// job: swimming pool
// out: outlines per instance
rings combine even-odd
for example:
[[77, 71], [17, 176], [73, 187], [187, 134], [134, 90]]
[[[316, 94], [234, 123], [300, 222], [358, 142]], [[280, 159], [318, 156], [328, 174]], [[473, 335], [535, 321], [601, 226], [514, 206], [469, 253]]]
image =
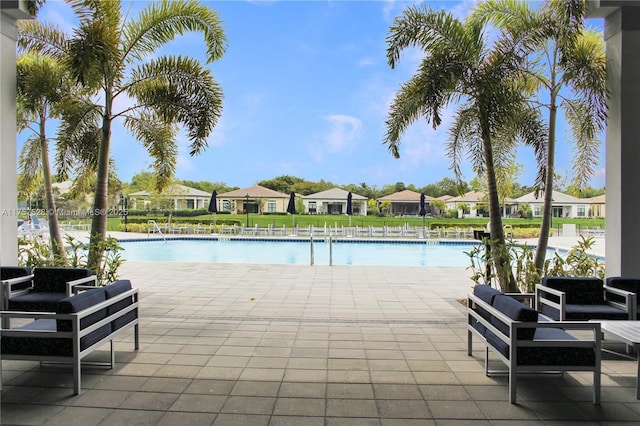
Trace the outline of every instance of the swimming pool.
[[[172, 261], [273, 264], [311, 264], [311, 246], [310, 241], [261, 239], [228, 239], [193, 239], [141, 240], [119, 241], [124, 250], [122, 257], [127, 260], [138, 261]], [[350, 241], [338, 240], [331, 243], [332, 265], [376, 265], [399, 266], [446, 266], [465, 267], [469, 265], [469, 258], [464, 252], [471, 250], [477, 242], [445, 242], [437, 244], [433, 241], [390, 242], [368, 241]], [[330, 245], [328, 241], [314, 239], [313, 246], [314, 265], [330, 265]]]

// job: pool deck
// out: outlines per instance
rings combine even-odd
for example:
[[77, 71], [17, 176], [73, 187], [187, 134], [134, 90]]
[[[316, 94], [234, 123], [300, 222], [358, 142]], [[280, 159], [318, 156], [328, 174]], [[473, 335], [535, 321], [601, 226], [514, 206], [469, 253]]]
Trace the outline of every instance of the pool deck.
[[[466, 355], [466, 319], [464, 307], [457, 301], [467, 295], [472, 285], [465, 268], [224, 264], [177, 262], [127, 262], [121, 268], [121, 277], [128, 278], [140, 289], [141, 348], [137, 352], [132, 349], [132, 333], [125, 334], [116, 345], [116, 366], [113, 370], [84, 367], [82, 395], [72, 396], [71, 372], [64, 367], [40, 366], [35, 362], [3, 361], [0, 423], [18, 425], [183, 425], [430, 425], [571, 424], [637, 424], [640, 417], [640, 401], [635, 398], [636, 361], [603, 353], [601, 406], [591, 404], [591, 373], [569, 373], [562, 376], [523, 376], [518, 382], [518, 405], [508, 404], [507, 378], [484, 376], [484, 350], [477, 344], [472, 358]], [[106, 347], [91, 358], [105, 360], [109, 355]], [[606, 346], [623, 351], [621, 344], [607, 340]]]

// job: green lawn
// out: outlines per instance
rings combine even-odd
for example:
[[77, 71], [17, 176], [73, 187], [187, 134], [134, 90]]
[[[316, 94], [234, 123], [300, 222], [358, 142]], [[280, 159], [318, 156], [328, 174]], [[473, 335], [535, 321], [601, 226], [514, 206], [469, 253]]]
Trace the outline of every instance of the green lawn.
[[[422, 217], [386, 217], [364, 216], [352, 216], [351, 220], [347, 215], [294, 215], [271, 215], [249, 214], [248, 220], [250, 226], [266, 227], [270, 225], [277, 227], [284, 225], [290, 227], [294, 224], [303, 227], [311, 226], [323, 227], [326, 223], [327, 227], [354, 226], [364, 227], [371, 226], [381, 227], [386, 226], [422, 226]], [[465, 227], [473, 227], [477, 229], [485, 228], [490, 219], [486, 218], [462, 219], [424, 218], [424, 225], [431, 228], [438, 226], [452, 227], [456, 226]], [[554, 229], [559, 229], [564, 223], [572, 223], [577, 225], [578, 229], [585, 227], [599, 227], [604, 228], [605, 219], [578, 219], [554, 218], [552, 224]], [[172, 223], [195, 224], [201, 223], [205, 224], [212, 223], [214, 219], [213, 214], [190, 217], [173, 217]], [[515, 228], [539, 228], [541, 219], [503, 219], [504, 225], [511, 225]], [[224, 214], [217, 214], [216, 218], [218, 225], [224, 222], [235, 221], [238, 225], [245, 226], [248, 216], [239, 214], [234, 215]], [[153, 219], [160, 224], [166, 223], [166, 217], [146, 217], [134, 216], [129, 218], [129, 223], [146, 223], [148, 219]], [[122, 219], [118, 217], [108, 218], [108, 229], [112, 231], [119, 230]]]

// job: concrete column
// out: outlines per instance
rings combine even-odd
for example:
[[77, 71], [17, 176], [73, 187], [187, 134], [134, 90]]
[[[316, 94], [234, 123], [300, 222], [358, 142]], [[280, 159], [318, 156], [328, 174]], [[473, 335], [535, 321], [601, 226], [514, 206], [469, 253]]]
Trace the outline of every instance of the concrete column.
[[16, 56], [17, 18], [26, 16], [21, 13], [20, 9], [8, 9], [3, 3], [0, 15], [0, 74], [3, 78], [0, 78], [0, 265], [17, 265], [18, 254], [17, 243], [17, 173], [16, 120]]
[[[607, 64], [607, 86], [609, 93], [606, 139], [606, 246], [605, 251], [607, 276], [624, 275], [640, 275], [640, 263], [637, 258], [640, 253], [640, 180], [638, 172], [640, 165], [640, 109], [637, 104], [640, 97], [640, 10], [640, 1], [621, 3], [615, 2], [613, 9], [602, 8], [605, 13], [605, 33]], [[612, 2], [601, 2], [600, 6], [611, 6]]]

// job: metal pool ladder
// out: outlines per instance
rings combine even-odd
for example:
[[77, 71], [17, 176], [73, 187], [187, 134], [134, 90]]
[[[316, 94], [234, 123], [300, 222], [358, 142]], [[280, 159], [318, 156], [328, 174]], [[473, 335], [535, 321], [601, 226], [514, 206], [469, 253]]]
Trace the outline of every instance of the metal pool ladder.
[[[165, 236], [162, 232], [156, 221], [151, 219], [149, 220], [148, 221], [148, 225], [153, 225], [153, 228], [155, 228], [166, 244], [167, 240]], [[149, 227], [148, 228], [149, 230]]]

